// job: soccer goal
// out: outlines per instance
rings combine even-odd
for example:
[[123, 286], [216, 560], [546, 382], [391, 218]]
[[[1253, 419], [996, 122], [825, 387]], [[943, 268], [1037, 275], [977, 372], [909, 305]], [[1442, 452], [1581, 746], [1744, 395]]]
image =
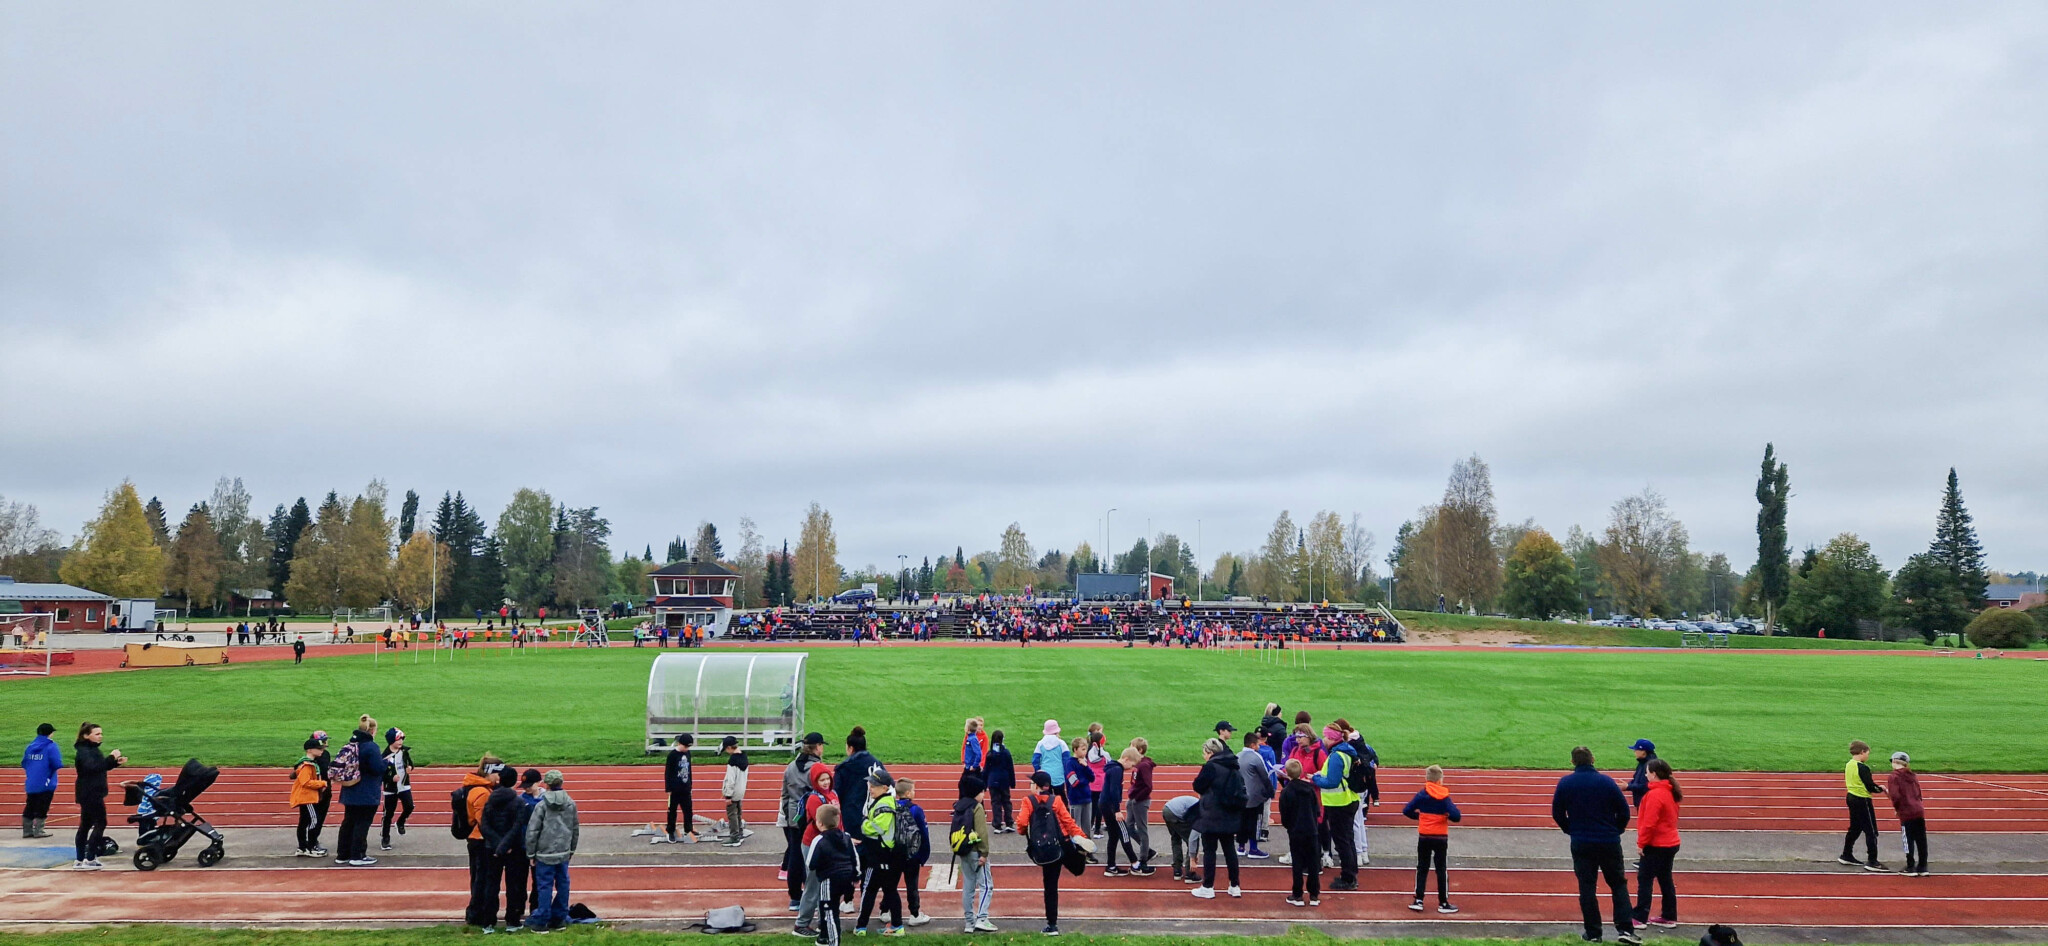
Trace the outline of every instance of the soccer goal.
[[32, 675], [49, 676], [54, 632], [54, 615], [47, 613], [25, 613], [21, 614], [0, 615], [0, 675]]

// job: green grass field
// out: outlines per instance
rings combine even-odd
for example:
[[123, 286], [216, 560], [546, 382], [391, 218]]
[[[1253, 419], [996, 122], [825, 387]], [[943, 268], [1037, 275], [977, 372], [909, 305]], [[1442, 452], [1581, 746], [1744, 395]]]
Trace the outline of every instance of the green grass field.
[[[1533, 643], [1557, 645], [1679, 648], [1682, 634], [1676, 631], [1612, 627], [1428, 612], [1399, 611], [1395, 614], [1411, 631], [1432, 632], [1497, 632], [1524, 636]], [[1922, 642], [1891, 642], [1793, 637], [1788, 636], [1730, 635], [1729, 649], [1858, 650], [1901, 650], [1925, 652], [1930, 649]]]
[[[1028, 747], [1049, 715], [1077, 733], [1090, 721], [1105, 722], [1114, 741], [1143, 734], [1163, 761], [1191, 762], [1217, 718], [1252, 725], [1268, 699], [1311, 711], [1319, 722], [1341, 714], [1360, 726], [1388, 764], [1557, 768], [1575, 743], [1595, 746], [1605, 762], [1620, 762], [1627, 742], [1648, 735], [1682, 769], [1825, 771], [1836, 768], [1848, 739], [1864, 738], [1886, 752], [1904, 747], [1932, 771], [2045, 771], [2048, 763], [2048, 662], [1864, 655], [1797, 655], [1730, 652], [1315, 650], [1307, 670], [1272, 666], [1240, 653], [1140, 649], [899, 647], [813, 650], [808, 681], [808, 721], [836, 746], [852, 724], [866, 726], [874, 749], [885, 761], [951, 762], [963, 718], [980, 714]], [[215, 764], [287, 765], [308, 731], [346, 731], [360, 712], [406, 729], [424, 764], [465, 764], [490, 749], [522, 764], [640, 762], [647, 669], [658, 650], [618, 647], [606, 650], [469, 650], [451, 663], [354, 657], [12, 680], [0, 684], [0, 713], [25, 741], [34, 722], [51, 721], [64, 733], [87, 717], [108, 727], [108, 742], [141, 763], [174, 765], [193, 755]]]

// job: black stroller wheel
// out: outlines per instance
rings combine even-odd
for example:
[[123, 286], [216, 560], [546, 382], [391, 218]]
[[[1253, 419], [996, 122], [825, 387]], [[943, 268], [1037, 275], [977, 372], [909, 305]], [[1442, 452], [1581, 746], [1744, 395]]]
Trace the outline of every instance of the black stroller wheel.
[[160, 865], [161, 861], [155, 849], [145, 846], [136, 848], [132, 858], [133, 865], [139, 871], [152, 871]]
[[97, 853], [98, 856], [117, 856], [121, 848], [116, 839], [112, 837], [103, 835], [100, 840]]
[[197, 864], [203, 868], [213, 866], [221, 861], [225, 854], [224, 847], [220, 842], [216, 841], [197, 855]]

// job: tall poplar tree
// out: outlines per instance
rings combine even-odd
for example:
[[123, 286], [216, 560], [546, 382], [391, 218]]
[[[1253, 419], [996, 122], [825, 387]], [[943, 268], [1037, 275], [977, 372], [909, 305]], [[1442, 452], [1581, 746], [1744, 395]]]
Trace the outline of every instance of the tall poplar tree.
[[1770, 609], [1783, 608], [1792, 582], [1786, 519], [1789, 496], [1789, 476], [1787, 466], [1775, 457], [1774, 444], [1767, 444], [1756, 489], [1756, 497], [1760, 507], [1757, 518], [1758, 556], [1754, 571], [1756, 597]]

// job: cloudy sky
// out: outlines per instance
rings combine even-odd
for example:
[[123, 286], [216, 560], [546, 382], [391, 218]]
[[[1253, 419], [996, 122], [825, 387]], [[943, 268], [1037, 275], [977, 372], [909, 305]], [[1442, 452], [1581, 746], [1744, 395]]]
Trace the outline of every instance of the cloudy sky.
[[1705, 549], [1753, 560], [1754, 476], [1766, 440], [1790, 461], [1796, 546], [1855, 530], [1892, 566], [1926, 544], [1945, 471], [1955, 465], [1995, 567], [2048, 569], [2042, 342], [2048, 320], [2048, 7], [2034, 3], [1651, 6], [912, 4], [37, 4], [7, 0], [0, 16], [0, 430], [9, 449], [0, 495], [34, 503], [68, 537], [122, 477], [180, 512], [225, 473], [244, 477], [261, 507], [384, 478], [394, 492], [463, 489], [492, 515], [523, 484], [609, 515], [622, 548], [750, 515], [771, 541], [792, 537], [808, 501], [833, 510], [848, 566], [992, 546], [1013, 519], [1045, 550], [1100, 536], [1107, 508], [1118, 547], [1145, 527], [1203, 536], [1203, 556], [1254, 545], [1279, 510], [1357, 512], [1385, 546], [1402, 519], [1439, 494], [1452, 461], [1475, 451], [1491, 464], [1503, 518], [1595, 527], [1618, 496], [1655, 486]]

